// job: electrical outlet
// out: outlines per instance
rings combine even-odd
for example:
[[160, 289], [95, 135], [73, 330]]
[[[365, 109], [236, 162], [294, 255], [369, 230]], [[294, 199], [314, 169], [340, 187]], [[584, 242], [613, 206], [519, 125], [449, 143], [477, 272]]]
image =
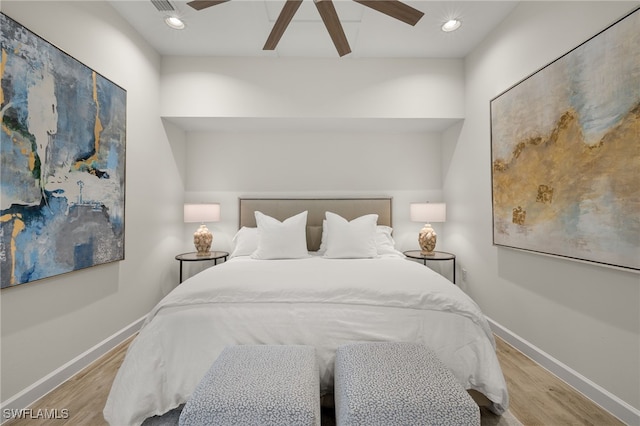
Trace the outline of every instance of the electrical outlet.
[[464, 282], [466, 282], [468, 277], [468, 273], [467, 269], [463, 268], [461, 270], [462, 274], [462, 278]]

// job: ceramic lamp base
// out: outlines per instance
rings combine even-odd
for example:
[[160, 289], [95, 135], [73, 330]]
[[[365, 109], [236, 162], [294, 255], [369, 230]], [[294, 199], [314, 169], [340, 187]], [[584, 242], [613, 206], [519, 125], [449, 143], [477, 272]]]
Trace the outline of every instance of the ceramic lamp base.
[[420, 232], [418, 237], [418, 241], [421, 249], [421, 254], [427, 256], [433, 256], [435, 247], [436, 246], [437, 236], [436, 232], [433, 229], [430, 224], [425, 224], [425, 225]]
[[207, 256], [210, 254], [210, 250], [213, 238], [212, 234], [203, 223], [196, 231], [194, 234], [194, 245], [197, 251], [197, 256]]

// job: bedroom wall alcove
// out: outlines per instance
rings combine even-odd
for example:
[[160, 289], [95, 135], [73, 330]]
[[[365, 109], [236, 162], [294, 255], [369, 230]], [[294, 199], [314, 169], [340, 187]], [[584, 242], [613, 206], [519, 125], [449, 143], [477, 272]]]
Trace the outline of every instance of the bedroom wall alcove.
[[269, 197], [320, 197], [393, 196], [394, 234], [399, 248], [409, 249], [417, 247], [416, 237], [418, 228], [409, 219], [409, 203], [423, 200], [442, 200], [441, 153], [441, 139], [439, 133], [402, 133], [376, 134], [364, 132], [257, 132], [227, 133], [197, 132], [188, 134], [187, 151], [187, 163], [191, 165], [187, 171], [185, 199], [191, 202], [206, 200], [220, 202], [223, 212], [221, 222], [215, 224], [218, 248], [225, 250], [231, 248], [231, 239], [237, 230], [237, 198], [246, 196]]
[[462, 120], [464, 104], [463, 60], [455, 59], [364, 59], [342, 61], [333, 59], [249, 58], [222, 58], [166, 57], [162, 60], [161, 113], [164, 120], [186, 131], [187, 151], [186, 201], [203, 199], [222, 201], [225, 215], [217, 226], [220, 248], [227, 249], [236, 230], [235, 204], [238, 196], [273, 194], [280, 196], [388, 195], [394, 197], [395, 225], [399, 245], [407, 249], [416, 248], [414, 225], [409, 222], [408, 206], [410, 202], [443, 199], [441, 168], [442, 132]]

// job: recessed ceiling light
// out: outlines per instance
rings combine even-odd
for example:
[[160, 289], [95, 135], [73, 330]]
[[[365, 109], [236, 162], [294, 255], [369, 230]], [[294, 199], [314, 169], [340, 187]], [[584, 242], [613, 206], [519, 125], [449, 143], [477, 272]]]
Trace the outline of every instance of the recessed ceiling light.
[[165, 23], [170, 27], [174, 29], [180, 30], [185, 28], [185, 25], [183, 21], [179, 18], [175, 16], [167, 16], [165, 19]]
[[450, 19], [442, 25], [441, 30], [445, 32], [449, 32], [457, 30], [461, 25], [461, 21], [457, 19]]

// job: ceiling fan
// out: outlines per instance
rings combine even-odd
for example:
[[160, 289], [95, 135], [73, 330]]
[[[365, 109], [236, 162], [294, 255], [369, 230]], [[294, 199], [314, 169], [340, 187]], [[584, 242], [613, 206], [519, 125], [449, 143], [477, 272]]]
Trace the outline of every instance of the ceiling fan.
[[[313, 0], [319, 13], [340, 57], [349, 54], [351, 50], [332, 0]], [[421, 19], [424, 13], [398, 0], [353, 0], [356, 2], [401, 21], [413, 26]], [[274, 50], [303, 0], [286, 0], [284, 5], [274, 25], [262, 50]], [[192, 0], [186, 4], [197, 10], [200, 10], [223, 3], [230, 0]]]

